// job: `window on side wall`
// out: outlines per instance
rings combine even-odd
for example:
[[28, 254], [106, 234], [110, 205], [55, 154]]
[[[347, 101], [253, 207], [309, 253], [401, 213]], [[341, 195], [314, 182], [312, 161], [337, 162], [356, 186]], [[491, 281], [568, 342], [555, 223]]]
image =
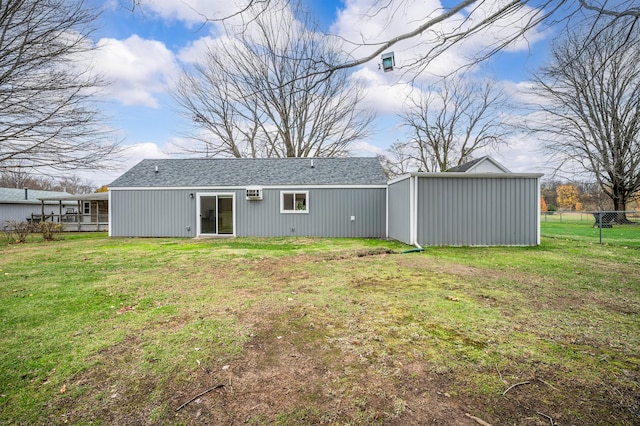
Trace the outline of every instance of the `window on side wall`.
[[308, 213], [308, 191], [297, 191], [293, 192], [282, 191], [281, 194], [281, 213]]

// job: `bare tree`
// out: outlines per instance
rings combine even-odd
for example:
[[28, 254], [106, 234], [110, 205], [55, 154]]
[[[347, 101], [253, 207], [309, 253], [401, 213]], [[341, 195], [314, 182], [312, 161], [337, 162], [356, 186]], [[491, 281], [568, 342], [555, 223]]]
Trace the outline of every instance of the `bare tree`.
[[1, 170], [0, 173], [0, 188], [15, 188], [19, 189], [26, 188], [37, 190], [50, 190], [54, 184], [51, 178], [44, 176], [34, 176], [26, 171], [24, 168], [11, 168], [13, 169]]
[[35, 175], [28, 173], [21, 167], [16, 169], [10, 169], [0, 172], [0, 188], [27, 188], [36, 190], [57, 191], [62, 191], [77, 194], [91, 193], [95, 188], [93, 183], [76, 175], [64, 176], [56, 180], [44, 175]]
[[111, 140], [100, 118], [99, 111], [92, 97], [100, 82], [87, 67], [82, 66], [82, 56], [93, 48], [87, 37], [96, 16], [83, 0], [7, 0], [0, 2], [0, 170], [24, 167], [28, 169], [91, 169], [99, 166], [119, 151], [119, 145]]
[[633, 17], [633, 25], [622, 21], [618, 24], [599, 28], [594, 39], [592, 28], [570, 34], [553, 46], [551, 63], [540, 70], [536, 77], [534, 94], [542, 98], [536, 106], [540, 112], [529, 123], [544, 140], [551, 154], [567, 166], [573, 164], [593, 175], [606, 195], [611, 198], [615, 210], [624, 211], [630, 198], [640, 190], [640, 23]]
[[351, 143], [366, 136], [372, 115], [359, 106], [364, 95], [361, 89], [353, 83], [346, 71], [338, 71], [325, 75], [321, 71], [321, 60], [337, 60], [338, 54], [335, 48], [311, 29], [310, 21], [298, 22], [291, 13], [283, 13], [276, 18], [264, 13], [253, 17], [250, 31], [245, 31], [239, 39], [230, 38], [209, 47], [206, 58], [191, 71], [185, 72], [174, 93], [175, 98], [200, 130], [195, 136], [203, 144], [198, 148], [187, 148], [192, 152], [239, 157], [323, 157], [347, 155]]
[[[504, 97], [501, 91], [497, 90], [492, 82], [488, 80], [479, 83], [457, 79], [444, 79], [442, 84], [417, 91], [417, 95], [409, 100], [408, 111], [399, 115], [403, 125], [410, 130], [411, 140], [402, 147], [395, 147], [395, 152], [401, 152], [406, 156], [408, 151], [420, 170], [427, 172], [443, 171], [469, 161], [478, 150], [492, 148], [504, 142], [508, 129], [502, 122], [499, 114], [504, 105]], [[391, 158], [399, 158], [394, 153]]]
[[[334, 61], [324, 58], [322, 72], [355, 67], [379, 58], [381, 54], [400, 43], [412, 43], [420, 48], [420, 54], [402, 66], [404, 70], [418, 72], [425, 69], [431, 61], [452, 47], [476, 35], [482, 36], [488, 28], [499, 28], [501, 36], [476, 52], [475, 56], [469, 59], [470, 65], [492, 55], [527, 35], [528, 31], [545, 22], [551, 25], [564, 25], [569, 28], [586, 19], [596, 18], [599, 22], [608, 24], [627, 17], [640, 18], [640, 7], [637, 0], [604, 1], [600, 0], [510, 0], [497, 2], [493, 0], [458, 0], [437, 5], [430, 13], [414, 16], [410, 24], [387, 33], [406, 0], [371, 0], [368, 7], [364, 4], [362, 8], [362, 21], [366, 23], [382, 15], [388, 16], [378, 35], [368, 40], [362, 34], [356, 39], [347, 40], [337, 35], [345, 44], [346, 50], [352, 55], [336, 57]], [[213, 16], [203, 16], [204, 21], [223, 23], [238, 18], [246, 23], [251, 23], [256, 15], [267, 13], [275, 3], [280, 4], [282, 0], [245, 0], [240, 2], [234, 11]], [[142, 7], [151, 0], [121, 0], [130, 2], [134, 9]], [[622, 20], [629, 25], [628, 20]], [[366, 48], [365, 54], [361, 48]], [[628, 27], [621, 30], [628, 31]]]
[[418, 170], [419, 168], [414, 156], [412, 155], [411, 148], [409, 144], [397, 141], [392, 143], [384, 155], [378, 155], [378, 158], [386, 174], [387, 178], [391, 178], [411, 172], [413, 170]]

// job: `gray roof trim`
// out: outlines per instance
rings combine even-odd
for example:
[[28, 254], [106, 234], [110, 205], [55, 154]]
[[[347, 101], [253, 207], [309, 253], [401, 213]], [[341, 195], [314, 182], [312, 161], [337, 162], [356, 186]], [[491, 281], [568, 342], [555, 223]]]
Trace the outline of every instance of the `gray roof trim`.
[[541, 173], [478, 173], [456, 172], [412, 172], [394, 178], [388, 182], [389, 185], [403, 181], [411, 177], [438, 178], [462, 178], [466, 179], [487, 178], [507, 179], [516, 178], [539, 178], [545, 175]]
[[337, 158], [273, 158], [251, 159], [222, 158], [200, 159], [165, 159], [143, 160], [122, 175], [109, 185], [109, 189], [124, 188], [152, 188], [156, 187], [171, 188], [215, 187], [278, 186], [307, 186], [311, 185], [334, 186], [352, 185], [357, 186], [386, 185], [386, 177], [377, 157], [339, 157]]
[[188, 190], [192, 191], [205, 190], [244, 190], [251, 187], [255, 188], [280, 190], [293, 189], [383, 189], [387, 188], [387, 184], [381, 185], [275, 185], [254, 185], [232, 186], [221, 186], [223, 185], [204, 187], [197, 186], [183, 187], [118, 187], [110, 189], [110, 191], [122, 191], [126, 190], [131, 191], [165, 190]]
[[523, 178], [538, 178], [545, 175], [542, 173], [477, 173], [455, 172], [430, 173], [420, 172], [416, 172], [414, 173], [410, 173], [410, 176], [433, 178], [463, 178], [467, 179], [482, 178], [495, 178], [500, 179]]

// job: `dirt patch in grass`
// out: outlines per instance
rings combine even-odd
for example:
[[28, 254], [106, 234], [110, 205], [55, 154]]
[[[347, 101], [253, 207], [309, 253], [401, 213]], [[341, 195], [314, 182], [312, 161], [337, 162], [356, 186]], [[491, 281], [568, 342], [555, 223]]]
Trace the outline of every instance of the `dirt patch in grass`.
[[[76, 377], [68, 386], [69, 395], [60, 397], [49, 420], [53, 424], [99, 421], [109, 424], [216, 424], [220, 425], [255, 424], [309, 425], [313, 424], [462, 425], [478, 424], [467, 416], [461, 404], [447, 392], [450, 385], [448, 377], [431, 373], [421, 364], [402, 366], [391, 376], [381, 376], [371, 365], [363, 364], [355, 356], [316, 342], [306, 343], [299, 341], [295, 332], [282, 333], [282, 324], [276, 321], [268, 324], [246, 343], [242, 356], [226, 364], [207, 364], [175, 375], [165, 383], [139, 365], [154, 360], [146, 360], [140, 339], [130, 335], [120, 343], [102, 351], [93, 358], [94, 365]], [[212, 388], [216, 388], [197, 398], [192, 397]]]
[[199, 379], [201, 386], [184, 386], [177, 390], [171, 405], [178, 406], [211, 384], [216, 383], [224, 386], [207, 395], [198, 398], [180, 410], [176, 419], [187, 424], [200, 424], [204, 419], [211, 424], [285, 424], [289, 425], [310, 424], [386, 424], [411, 425], [434, 424], [474, 424], [455, 401], [446, 395], [447, 382], [441, 382], [423, 371], [404, 371], [392, 379], [380, 377], [371, 369], [361, 366], [353, 356], [337, 351], [297, 345], [293, 335], [276, 336], [268, 331], [248, 343], [243, 357]]

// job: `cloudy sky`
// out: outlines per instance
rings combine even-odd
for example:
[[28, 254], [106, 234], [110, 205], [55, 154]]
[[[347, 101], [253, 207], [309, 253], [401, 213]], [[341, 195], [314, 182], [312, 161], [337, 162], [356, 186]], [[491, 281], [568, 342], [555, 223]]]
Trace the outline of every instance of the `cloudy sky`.
[[[168, 92], [183, 68], [198, 60], [205, 45], [222, 34], [220, 25], [205, 19], [219, 17], [237, 11], [236, 1], [188, 0], [145, 0], [132, 11], [130, 0], [90, 0], [103, 11], [97, 28], [91, 37], [98, 48], [92, 61], [94, 69], [102, 73], [111, 83], [104, 94], [105, 109], [112, 126], [129, 149], [127, 161], [122, 163], [123, 170], [94, 173], [86, 177], [97, 185], [108, 184], [129, 167], [144, 158], [170, 157], [172, 143], [183, 144], [188, 124]], [[509, 22], [505, 22], [446, 52], [417, 74], [397, 71], [385, 73], [378, 68], [378, 59], [352, 70], [354, 77], [367, 87], [367, 105], [378, 113], [371, 138], [354, 146], [353, 155], [372, 156], [381, 153], [393, 142], [407, 140], [406, 130], [400, 127], [396, 114], [401, 112], [407, 96], [410, 80], [428, 83], [466, 63], [469, 56], [486, 48], [517, 27], [517, 16]], [[377, 41], [388, 38], [415, 26], [415, 21], [434, 13], [441, 6], [438, 0], [403, 0], [364, 20], [372, 0], [303, 0], [303, 5], [319, 23], [324, 31], [352, 41]], [[536, 28], [506, 50], [480, 65], [467, 70], [466, 75], [472, 78], [487, 76], [495, 80], [513, 101], [522, 96], [519, 89], [526, 85], [531, 73], [545, 61], [549, 43], [554, 34], [547, 28]], [[492, 155], [514, 172], [545, 172], [543, 156], [538, 152], [536, 141], [514, 133], [507, 145]], [[429, 48], [429, 39], [420, 39], [393, 46], [397, 65], [402, 65]], [[356, 57], [365, 56], [370, 48], [353, 45], [352, 54]]]

